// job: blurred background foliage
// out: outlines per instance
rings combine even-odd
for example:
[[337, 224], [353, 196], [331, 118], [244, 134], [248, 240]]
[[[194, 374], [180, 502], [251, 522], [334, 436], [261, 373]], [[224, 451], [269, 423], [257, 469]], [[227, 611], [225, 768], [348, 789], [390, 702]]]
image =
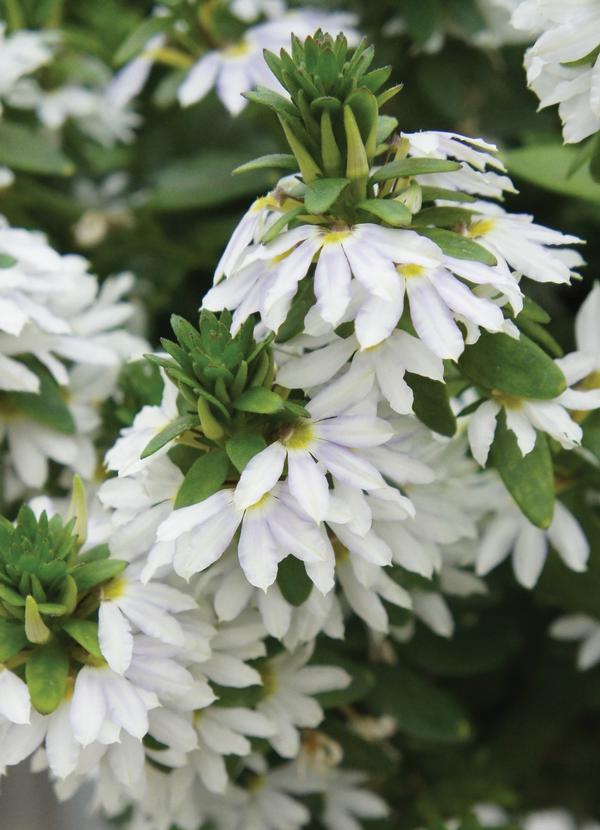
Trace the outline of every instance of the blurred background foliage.
[[[600, 723], [600, 667], [581, 675], [573, 670], [573, 647], [550, 640], [546, 629], [558, 610], [580, 611], [600, 617], [600, 519], [570, 505], [588, 528], [593, 551], [587, 574], [572, 574], [554, 557], [533, 595], [517, 588], [507, 563], [492, 574], [490, 596], [452, 601], [458, 630], [450, 642], [420, 627], [414, 640], [398, 648], [400, 665], [365, 669], [355, 700], [344, 701], [367, 715], [385, 713], [397, 716], [402, 740], [383, 753], [332, 716], [326, 730], [342, 742], [348, 765], [368, 769], [396, 808], [394, 822], [373, 823], [373, 827], [442, 827], [445, 815], [465, 816], [464, 828], [478, 826], [467, 810], [481, 800], [529, 810], [558, 803], [580, 815], [600, 817], [600, 793], [596, 769]], [[193, 317], [227, 239], [249, 202], [276, 181], [268, 172], [231, 177], [233, 167], [258, 155], [284, 150], [276, 120], [252, 104], [234, 119], [213, 93], [186, 110], [173, 99], [177, 70], [157, 63], [136, 105], [143, 124], [132, 143], [103, 147], [68, 122], [62, 133], [61, 151], [71, 166], [69, 175], [29, 172], [22, 165], [10, 190], [0, 192], [0, 210], [13, 224], [42, 229], [61, 252], [80, 252], [101, 277], [127, 269], [135, 272], [152, 342], [168, 332], [168, 317], [174, 312]], [[507, 199], [509, 210], [534, 214], [539, 222], [586, 239], [584, 280], [573, 287], [535, 284], [535, 299], [552, 314], [555, 337], [567, 348], [572, 346], [572, 316], [600, 273], [600, 189], [585, 166], [569, 176], [579, 149], [561, 146], [560, 125], [554, 109], [537, 113], [537, 98], [526, 89], [522, 44], [484, 49], [471, 41], [483, 24], [474, 0], [315, 0], [311, 4], [327, 10], [355, 11], [361, 29], [377, 47], [377, 65], [393, 64], [392, 81], [405, 83], [404, 90], [386, 108], [404, 130], [451, 130], [497, 142], [520, 193]], [[63, 26], [66, 36], [60, 60], [44, 70], [48, 85], [84, 52], [114, 70], [121, 45], [152, 12], [154, 4], [146, 0], [2, 0], [2, 17], [13, 27]], [[363, 660], [366, 643], [361, 625], [349, 633], [345, 659]], [[144, 377], [130, 378], [129, 418], [143, 396]], [[27, 125], [28, 117], [7, 108], [6, 114]], [[6, 160], [0, 133], [0, 164]]]

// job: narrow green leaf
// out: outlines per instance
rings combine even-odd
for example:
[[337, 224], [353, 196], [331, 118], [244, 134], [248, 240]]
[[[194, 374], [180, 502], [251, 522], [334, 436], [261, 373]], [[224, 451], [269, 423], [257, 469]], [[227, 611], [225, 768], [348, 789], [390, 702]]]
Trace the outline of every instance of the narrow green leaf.
[[244, 93], [244, 97], [248, 100], [255, 103], [266, 106], [274, 111], [278, 114], [289, 115], [293, 117], [297, 117], [298, 113], [294, 104], [287, 98], [274, 91], [259, 85], [256, 89]]
[[22, 623], [0, 619], [0, 663], [8, 659], [16, 654], [29, 645]]
[[393, 227], [397, 227], [410, 225], [412, 218], [411, 211], [402, 203], [398, 201], [386, 199], [368, 199], [358, 203], [357, 207], [378, 218]]
[[444, 228], [452, 228], [464, 224], [468, 224], [474, 212], [464, 208], [444, 207], [430, 207], [422, 210], [413, 218], [413, 225], [431, 225]]
[[539, 431], [534, 449], [523, 457], [513, 433], [507, 428], [505, 415], [502, 411], [498, 417], [494, 441], [492, 445], [489, 464], [497, 469], [505, 485], [522, 512], [536, 526], [546, 528], [551, 524], [553, 515], [555, 494], [554, 489], [554, 474], [552, 460], [546, 436]]
[[134, 29], [120, 46], [117, 51], [114, 57], [114, 63], [118, 66], [130, 60], [143, 51], [149, 41], [157, 34], [167, 29], [171, 24], [171, 17], [152, 17], [144, 19], [142, 23]]
[[201, 502], [218, 491], [226, 479], [229, 471], [229, 459], [223, 449], [207, 453], [196, 460], [189, 469], [177, 494], [175, 502], [175, 509], [184, 507]]
[[476, 197], [472, 195], [458, 191], [442, 188], [421, 185], [422, 195], [423, 202], [427, 202], [437, 200], [455, 201], [468, 203], [476, 201]]
[[450, 437], [456, 433], [456, 419], [451, 407], [447, 387], [443, 382], [436, 381], [419, 375], [406, 372], [405, 380], [412, 390], [414, 395], [413, 408], [414, 413], [424, 424], [437, 433]]
[[84, 593], [92, 588], [117, 576], [124, 571], [128, 563], [124, 561], [118, 560], [107, 559], [91, 562], [76, 566], [71, 573], [77, 585], [80, 594]]
[[269, 228], [261, 238], [261, 242], [265, 244], [276, 238], [299, 214], [303, 213], [306, 209], [303, 204], [301, 204], [291, 209], [285, 213], [272, 225]]
[[284, 402], [282, 398], [274, 392], [262, 387], [252, 387], [244, 392], [234, 403], [234, 408], [240, 411], [264, 414], [273, 414], [281, 411], [284, 407]]
[[497, 390], [503, 393], [521, 398], [538, 399], [552, 399], [561, 394], [566, 388], [566, 383], [563, 373], [547, 354], [524, 334], [517, 340], [503, 333], [494, 334], [483, 332], [475, 344], [467, 346], [458, 361], [459, 369], [474, 383], [487, 390]]
[[600, 203], [600, 184], [594, 180], [587, 166], [580, 168], [575, 174], [569, 174], [579, 155], [579, 150], [573, 146], [551, 145], [536, 145], [519, 148], [503, 154], [503, 159], [510, 173], [545, 189], [571, 197], [580, 198], [598, 204]]
[[280, 169], [294, 171], [298, 169], [298, 165], [296, 159], [292, 154], [275, 153], [266, 155], [256, 158], [237, 167], [231, 172], [236, 175], [263, 169]]
[[406, 158], [390, 162], [379, 169], [373, 174], [372, 179], [377, 182], [390, 179], [432, 173], [452, 172], [461, 169], [460, 163], [442, 159], [428, 158]]
[[71, 414], [61, 394], [60, 388], [46, 370], [38, 370], [37, 373], [40, 379], [40, 386], [39, 393], [9, 392], [5, 394], [12, 405], [32, 419], [52, 428], [64, 434], [73, 434], [75, 430], [75, 424]]
[[0, 163], [18, 171], [48, 175], [58, 175], [63, 176], [72, 174], [74, 170], [73, 164], [60, 150], [53, 146], [53, 137], [51, 133], [47, 133], [23, 126], [3, 121], [0, 124]]
[[298, 288], [291, 305], [290, 310], [284, 322], [277, 331], [276, 342], [280, 343], [285, 342], [298, 334], [303, 330], [305, 317], [309, 310], [315, 303], [315, 298], [312, 278], [309, 276], [300, 281]]
[[306, 572], [304, 565], [302, 561], [293, 556], [289, 555], [279, 564], [277, 576], [277, 583], [284, 598], [291, 604], [295, 606], [299, 606], [303, 604], [310, 594], [312, 589], [312, 583]]
[[69, 619], [62, 624], [62, 628], [80, 645], [89, 653], [95, 657], [101, 658], [102, 656], [98, 639], [98, 624], [92, 620], [74, 619]]
[[240, 474], [252, 458], [266, 447], [266, 442], [263, 436], [258, 433], [248, 431], [234, 435], [227, 441], [225, 446], [228, 457]]
[[143, 459], [150, 456], [181, 434], [199, 425], [199, 420], [197, 415], [189, 414], [181, 416], [174, 420], [148, 442], [140, 457]]
[[345, 178], [329, 178], [325, 179], [317, 179], [306, 187], [304, 202], [306, 209], [309, 213], [317, 215], [325, 213], [332, 207], [349, 183], [349, 180]]
[[420, 235], [425, 236], [435, 242], [442, 250], [445, 254], [454, 258], [480, 262], [487, 265], [492, 266], [496, 265], [497, 261], [494, 255], [481, 245], [466, 237], [448, 230], [437, 228], [425, 228], [416, 226], [415, 229]]
[[57, 642], [51, 642], [37, 648], [27, 660], [25, 673], [27, 684], [33, 705], [37, 711], [44, 715], [52, 713], [60, 704], [64, 698], [67, 688], [69, 660], [67, 655]]
[[369, 695], [369, 705], [378, 713], [394, 717], [399, 732], [425, 741], [442, 744], [462, 743], [470, 737], [471, 727], [466, 714], [460, 704], [454, 697], [404, 666], [392, 668], [378, 666], [375, 670], [376, 682]]

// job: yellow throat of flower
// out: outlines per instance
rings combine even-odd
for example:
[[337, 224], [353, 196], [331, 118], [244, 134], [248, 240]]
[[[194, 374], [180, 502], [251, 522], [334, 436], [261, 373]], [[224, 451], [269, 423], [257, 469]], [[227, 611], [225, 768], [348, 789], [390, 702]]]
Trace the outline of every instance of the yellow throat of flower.
[[313, 424], [309, 421], [303, 419], [292, 425], [287, 426], [283, 431], [280, 437], [281, 442], [290, 450], [298, 450], [307, 449], [313, 442], [315, 437]]
[[496, 224], [496, 220], [492, 219], [483, 219], [475, 222], [466, 230], [466, 235], [472, 238], [477, 238], [485, 236], [491, 231], [492, 231]]

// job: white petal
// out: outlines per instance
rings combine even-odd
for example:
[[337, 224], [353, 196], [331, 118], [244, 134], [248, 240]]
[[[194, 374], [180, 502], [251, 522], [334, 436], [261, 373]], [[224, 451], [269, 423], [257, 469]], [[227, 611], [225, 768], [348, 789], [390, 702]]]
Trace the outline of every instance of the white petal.
[[333, 326], [337, 325], [343, 316], [349, 304], [351, 295], [350, 289], [351, 275], [350, 267], [340, 243], [334, 244], [326, 244], [322, 247], [315, 271], [314, 287], [318, 308], [322, 318]]
[[70, 719], [75, 739], [84, 746], [90, 744], [98, 738], [106, 713], [106, 703], [99, 675], [105, 669], [96, 669], [89, 666], [84, 666], [76, 677], [70, 712]]
[[237, 508], [243, 510], [257, 503], [266, 493], [270, 492], [281, 476], [286, 458], [286, 449], [280, 442], [276, 441], [251, 459], [244, 469], [235, 490], [234, 499]]
[[133, 651], [133, 639], [130, 624], [116, 604], [111, 601], [105, 601], [100, 604], [98, 623], [98, 635], [101, 652], [112, 669], [119, 674], [123, 674], [130, 665]]
[[17, 724], [28, 724], [30, 720], [31, 706], [29, 692], [26, 684], [15, 674], [11, 671], [2, 667], [0, 663], [0, 714], [7, 718], [11, 722]]
[[320, 523], [324, 518], [327, 512], [329, 503], [329, 486], [324, 473], [306, 450], [297, 450], [288, 452], [288, 486], [290, 491], [306, 513], [316, 522]]
[[477, 574], [481, 576], [485, 575], [494, 568], [507, 557], [512, 548], [519, 530], [519, 520], [512, 514], [500, 515], [492, 520], [485, 530], [483, 538], [480, 544], [477, 556], [476, 569]]
[[447, 306], [442, 300], [430, 282], [426, 278], [418, 277], [410, 277], [407, 281], [407, 290], [410, 303], [411, 318], [416, 331], [421, 340], [439, 357], [445, 359], [457, 359], [464, 349], [464, 345], [462, 335]]
[[179, 88], [178, 93], [178, 98], [181, 105], [185, 107], [190, 105], [198, 101], [205, 96], [214, 83], [218, 71], [221, 63], [221, 59], [219, 54], [215, 52], [209, 52], [203, 56], [192, 68]]
[[248, 581], [256, 587], [266, 590], [276, 579], [278, 562], [280, 558], [280, 551], [263, 516], [249, 511], [244, 517], [238, 548], [238, 556], [241, 566]]
[[477, 410], [471, 415], [468, 425], [468, 435], [471, 451], [476, 461], [482, 466], [486, 464], [490, 448], [494, 438], [496, 427], [496, 417], [500, 409], [499, 405], [494, 401], [488, 400], [479, 406]]
[[531, 452], [535, 446], [537, 435], [536, 431], [522, 410], [506, 407], [505, 411], [507, 427], [513, 432], [517, 440], [518, 446], [523, 456]]
[[562, 503], [557, 501], [555, 505], [554, 518], [547, 532], [549, 540], [569, 568], [577, 572], [581, 572], [585, 570], [590, 551], [587, 539], [581, 527], [573, 515], [566, 509]]
[[518, 535], [513, 554], [513, 566], [516, 577], [520, 584], [527, 588], [532, 588], [537, 582], [546, 560], [547, 544], [543, 531], [525, 521]]

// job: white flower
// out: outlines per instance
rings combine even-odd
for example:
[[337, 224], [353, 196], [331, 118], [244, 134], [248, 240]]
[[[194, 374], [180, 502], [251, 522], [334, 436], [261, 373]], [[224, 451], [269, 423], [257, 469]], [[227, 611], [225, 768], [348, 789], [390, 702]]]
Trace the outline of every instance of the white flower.
[[600, 621], [583, 614], [575, 614], [558, 618], [550, 627], [549, 632], [552, 637], [558, 640], [575, 641], [580, 641], [577, 653], [577, 667], [582, 671], [588, 670], [600, 661]]
[[[176, 573], [188, 579], [193, 574], [205, 569], [219, 558], [229, 545], [241, 524], [241, 531], [238, 543], [238, 557], [245, 576], [251, 584], [264, 590], [275, 581], [279, 561], [289, 554], [296, 556], [308, 565], [326, 561], [331, 555], [329, 541], [323, 532], [294, 508], [293, 501], [286, 496], [285, 487], [281, 486], [270, 493], [258, 498], [256, 503], [243, 508], [236, 503], [234, 490], [230, 488], [223, 489], [198, 504], [176, 510], [159, 526], [157, 537], [159, 543], [172, 542], [168, 549], [163, 546], [150, 556], [142, 578], [148, 579], [160, 564], [171, 560]], [[333, 576], [330, 572], [317, 587], [324, 592], [331, 589]]]
[[489, 250], [497, 259], [502, 260], [516, 272], [535, 281], [542, 282], [569, 283], [574, 273], [573, 268], [584, 263], [582, 257], [575, 251], [556, 247], [568, 244], [582, 243], [581, 239], [536, 224], [531, 216], [523, 214], [509, 214], [498, 205], [481, 201], [467, 205], [474, 213], [470, 225], [463, 230], [465, 235], [475, 240]]
[[384, 341], [363, 351], [355, 335], [345, 339], [332, 334], [324, 345], [296, 358], [290, 358], [278, 369], [277, 376], [278, 383], [289, 388], [307, 389], [324, 384], [332, 379], [352, 357], [350, 372], [357, 381], [357, 388], [363, 394], [364, 384], [359, 381], [367, 372], [372, 384], [376, 383], [382, 396], [397, 413], [408, 413], [412, 411], [413, 392], [404, 379], [404, 372], [410, 372], [443, 382], [444, 369], [442, 360], [431, 352], [423, 342], [402, 330], [396, 330]]
[[389, 813], [389, 809], [383, 799], [363, 786], [367, 781], [367, 775], [361, 772], [333, 767], [317, 768], [313, 765], [307, 769], [300, 761], [277, 769], [275, 773], [279, 782], [285, 781], [290, 792], [300, 795], [313, 792], [323, 794], [323, 811], [320, 817], [326, 830], [356, 830], [361, 826], [360, 819], [384, 819]]
[[[581, 427], [572, 419], [567, 410], [591, 410], [600, 407], [600, 390], [582, 390], [569, 388], [556, 398], [548, 400], [529, 399], [500, 394], [496, 394], [479, 406], [470, 418], [468, 429], [469, 441], [474, 458], [484, 467], [496, 432], [497, 414], [504, 409], [507, 427], [515, 436], [522, 455], [526, 455], [532, 451], [536, 442], [537, 430], [547, 433], [566, 449], [572, 449], [580, 444], [582, 436]], [[589, 374], [593, 367], [593, 362], [582, 353], [574, 352], [555, 361], [564, 374], [568, 384], [576, 383]]]
[[140, 566], [129, 566], [126, 572], [103, 586], [100, 598], [98, 633], [100, 648], [110, 667], [119, 674], [123, 674], [130, 665], [133, 654], [133, 637], [130, 626], [163, 642], [178, 646], [184, 644], [184, 632], [173, 614], [196, 608], [197, 604], [192, 597], [168, 585], [157, 583], [143, 585], [139, 580]]
[[282, 92], [281, 87], [265, 63], [263, 56], [264, 48], [278, 53], [281, 48], [289, 48], [289, 42], [292, 32], [302, 39], [312, 34], [318, 28], [335, 33], [343, 29], [351, 43], [357, 43], [357, 32], [347, 27], [355, 22], [354, 16], [346, 14], [332, 14], [312, 9], [301, 9], [294, 12], [248, 28], [239, 41], [207, 52], [194, 64], [178, 90], [178, 97], [182, 106], [188, 106], [202, 99], [213, 86], [222, 102], [232, 115], [238, 115], [247, 104], [242, 95], [259, 84]]
[[[280, 438], [251, 459], [243, 471], [235, 491], [235, 502], [238, 508], [244, 509], [254, 504], [274, 487], [281, 477], [287, 460], [287, 485], [291, 495], [305, 512], [317, 523], [322, 522], [329, 510], [330, 496], [326, 472], [351, 487], [367, 491], [387, 487], [378, 470], [358, 453], [356, 449], [384, 444], [394, 433], [384, 420], [370, 415], [335, 413], [340, 411], [336, 401], [331, 401], [332, 386], [311, 399], [306, 408], [313, 417], [300, 419], [294, 424], [284, 427]], [[342, 383], [346, 385], [346, 378], [341, 378]]]
[[136, 416], [132, 425], [122, 430], [119, 439], [106, 455], [106, 465], [111, 470], [116, 470], [120, 476], [132, 475], [138, 472], [153, 461], [156, 457], [166, 454], [170, 448], [172, 442], [168, 443], [147, 459], [142, 459], [141, 455], [146, 445], [172, 421], [179, 416], [177, 404], [178, 389], [163, 373], [164, 390], [160, 405], [143, 407]]
[[589, 553], [589, 544], [578, 522], [562, 503], [557, 501], [554, 510], [554, 518], [546, 531], [531, 524], [516, 507], [508, 505], [490, 521], [484, 529], [477, 556], [476, 570], [478, 575], [485, 575], [512, 553], [513, 570], [519, 583], [527, 588], [531, 588], [536, 584], [546, 560], [549, 544], [555, 549], [567, 567], [576, 572], [585, 571]]
[[58, 33], [49, 31], [38, 32], [26, 30], [15, 31], [6, 36], [6, 22], [1, 22], [0, 27], [0, 97], [10, 93], [18, 80], [24, 76], [32, 73], [52, 59], [55, 45], [58, 39]]
[[246, 736], [264, 738], [269, 738], [275, 734], [276, 728], [264, 714], [244, 707], [236, 707], [212, 705], [206, 709], [197, 711], [194, 715], [194, 725], [199, 741], [199, 747], [189, 756], [189, 762], [197, 772], [204, 785], [210, 792], [225, 793], [229, 779], [223, 756], [229, 755], [244, 756], [251, 754], [251, 744]]
[[600, 327], [596, 324], [600, 317], [600, 283], [596, 282], [583, 303], [576, 317], [575, 324], [575, 333], [578, 352], [590, 360], [594, 372], [600, 371]]
[[455, 190], [482, 196], [501, 199], [504, 192], [516, 192], [514, 186], [508, 177], [500, 174], [506, 171], [504, 165], [496, 155], [496, 146], [481, 139], [477, 139], [450, 132], [436, 131], [424, 131], [415, 133], [403, 133], [402, 137], [409, 142], [408, 156], [413, 156], [455, 160], [461, 163], [461, 170], [444, 173], [424, 174], [416, 177], [417, 181], [423, 185]]
[[0, 715], [15, 724], [25, 724], [29, 723], [31, 708], [31, 704], [27, 685], [14, 673], [0, 664]]
[[559, 114], [563, 124], [563, 135], [566, 143], [576, 143], [597, 132], [600, 128], [600, 57], [597, 52], [600, 41], [600, 7], [597, 0], [580, 0], [567, 6], [555, 0], [525, 0], [515, 11], [512, 20], [514, 27], [542, 34], [525, 55], [528, 83], [540, 99], [540, 108], [558, 104]]
[[[505, 326], [501, 308], [487, 298], [477, 296], [461, 279], [491, 287], [501, 294], [506, 293], [506, 286], [518, 298], [520, 293], [515, 281], [507, 270], [444, 256], [437, 245], [413, 231], [394, 229], [363, 222], [350, 228], [331, 231], [307, 224], [283, 233], [272, 242], [259, 248], [252, 256], [265, 262], [261, 269], [254, 260], [239, 273], [252, 275], [252, 281], [243, 286], [245, 297], [258, 289], [261, 299], [261, 317], [266, 326], [275, 332], [286, 317], [299, 282], [307, 273], [313, 260], [317, 256], [314, 283], [317, 309], [323, 320], [335, 327], [342, 319], [350, 306], [353, 294], [357, 294], [352, 314], [356, 335], [362, 350], [379, 344], [393, 332], [403, 312], [405, 292], [408, 296], [412, 322], [421, 340], [440, 358], [457, 358], [464, 348], [463, 337], [454, 318], [497, 332]], [[242, 301], [238, 280], [233, 291], [229, 291], [228, 282], [235, 279], [236, 275], [210, 291], [205, 302], [209, 308], [239, 306]]]
[[324, 716], [322, 708], [312, 696], [321, 692], [345, 688], [352, 679], [345, 670], [334, 666], [306, 665], [312, 655], [313, 645], [309, 644], [292, 653], [282, 652], [270, 660], [261, 670], [266, 696], [258, 703], [257, 710], [262, 713], [275, 725], [277, 732], [269, 740], [275, 750], [284, 757], [294, 757], [298, 752], [300, 745], [299, 727], [317, 727]]

